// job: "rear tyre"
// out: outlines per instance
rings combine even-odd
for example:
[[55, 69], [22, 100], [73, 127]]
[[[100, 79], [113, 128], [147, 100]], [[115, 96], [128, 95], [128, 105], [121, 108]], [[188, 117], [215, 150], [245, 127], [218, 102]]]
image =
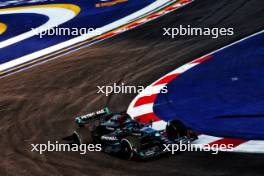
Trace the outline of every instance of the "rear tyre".
[[83, 144], [89, 144], [93, 142], [92, 134], [90, 130], [88, 128], [84, 127], [82, 127], [78, 128], [77, 130], [75, 130], [73, 134], [74, 140], [78, 145]]
[[174, 120], [169, 122], [166, 128], [166, 132], [169, 140], [173, 140], [177, 139], [181, 137], [187, 136], [188, 131], [186, 127], [181, 121], [177, 120]]
[[134, 136], [129, 136], [127, 137], [122, 139], [121, 142], [121, 156], [123, 159], [130, 160], [134, 157], [136, 151], [137, 152], [140, 148], [140, 142], [139, 138], [138, 138]]

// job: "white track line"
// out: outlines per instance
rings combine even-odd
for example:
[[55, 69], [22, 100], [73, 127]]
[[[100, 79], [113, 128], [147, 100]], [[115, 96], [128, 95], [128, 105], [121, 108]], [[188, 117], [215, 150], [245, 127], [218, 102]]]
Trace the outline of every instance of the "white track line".
[[[41, 50], [24, 56], [11, 61], [0, 65], [0, 72], [11, 68], [27, 62], [51, 53], [61, 50], [65, 48], [84, 41], [92, 38], [98, 35], [94, 34], [89, 34], [80, 36], [67, 41]], [[114, 29], [120, 26], [127, 24], [131, 21], [132, 21], [149, 12], [159, 8], [164, 5], [169, 4], [173, 2], [176, 2], [178, 0], [158, 0], [144, 8], [134, 13], [112, 23], [104, 26], [100, 28], [100, 32], [105, 33]]]

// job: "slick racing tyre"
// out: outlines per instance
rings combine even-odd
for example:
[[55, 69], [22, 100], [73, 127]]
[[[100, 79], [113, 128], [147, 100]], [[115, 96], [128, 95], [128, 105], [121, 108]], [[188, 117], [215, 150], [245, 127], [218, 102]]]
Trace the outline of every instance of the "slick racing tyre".
[[181, 137], [187, 136], [188, 131], [184, 124], [181, 121], [177, 120], [173, 120], [169, 122], [166, 128], [166, 130], [167, 136], [169, 140], [173, 140], [177, 139]]
[[82, 127], [78, 128], [78, 129], [74, 131], [73, 136], [76, 143], [80, 145], [81, 144], [88, 144], [93, 143], [93, 139], [91, 131], [87, 128], [85, 127]]
[[129, 136], [127, 137], [122, 139], [121, 142], [121, 152], [120, 154], [123, 159], [130, 160], [134, 157], [136, 151], [137, 152], [140, 148], [140, 141], [137, 137], [133, 136]]

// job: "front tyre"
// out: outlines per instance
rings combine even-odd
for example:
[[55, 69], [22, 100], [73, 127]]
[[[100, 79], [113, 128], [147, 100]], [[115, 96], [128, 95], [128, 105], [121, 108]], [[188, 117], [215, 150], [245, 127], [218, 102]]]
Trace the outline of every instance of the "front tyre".
[[129, 136], [127, 137], [122, 139], [121, 142], [121, 156], [123, 159], [130, 160], [134, 157], [136, 151], [137, 152], [140, 148], [140, 141], [137, 137], [133, 136]]
[[186, 127], [181, 121], [177, 120], [173, 120], [171, 121], [170, 121], [166, 127], [166, 132], [169, 140], [175, 140], [182, 137], [187, 136], [188, 132], [187, 128]]

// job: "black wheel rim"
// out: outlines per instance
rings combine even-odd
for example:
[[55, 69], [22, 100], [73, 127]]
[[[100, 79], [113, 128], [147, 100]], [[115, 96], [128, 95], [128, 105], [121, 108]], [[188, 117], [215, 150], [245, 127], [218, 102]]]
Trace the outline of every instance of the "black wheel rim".
[[131, 147], [127, 141], [123, 141], [122, 143], [121, 152], [122, 150], [121, 154], [124, 159], [131, 159], [133, 156], [133, 152]]

